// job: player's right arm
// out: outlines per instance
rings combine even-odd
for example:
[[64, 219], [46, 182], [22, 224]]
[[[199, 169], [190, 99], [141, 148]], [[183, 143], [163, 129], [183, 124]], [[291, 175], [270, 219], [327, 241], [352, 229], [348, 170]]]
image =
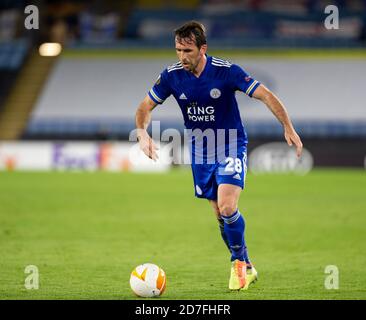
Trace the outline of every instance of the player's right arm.
[[147, 132], [147, 129], [150, 123], [151, 119], [151, 113], [154, 108], [159, 104], [161, 104], [170, 96], [171, 92], [170, 84], [168, 78], [168, 71], [166, 68], [159, 76], [153, 86], [144, 99], [140, 104], [137, 110], [136, 115], [137, 138], [139, 142], [140, 147], [147, 156], [155, 161], [158, 157], [157, 152], [157, 147]]
[[153, 109], [157, 106], [157, 103], [151, 99], [148, 94], [140, 104], [136, 112], [136, 119], [137, 137], [141, 150], [150, 158], [154, 161], [158, 159], [157, 151], [158, 149], [154, 142], [149, 135], [147, 131], [149, 125], [151, 120], [151, 113]]

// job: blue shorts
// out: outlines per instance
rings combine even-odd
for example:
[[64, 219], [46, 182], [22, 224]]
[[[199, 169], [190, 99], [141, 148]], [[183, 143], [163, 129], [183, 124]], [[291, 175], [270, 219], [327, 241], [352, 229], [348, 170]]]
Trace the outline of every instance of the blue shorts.
[[241, 148], [238, 152], [236, 158], [232, 157], [228, 157], [221, 161], [213, 164], [191, 164], [195, 188], [195, 196], [199, 198], [205, 198], [211, 200], [217, 200], [217, 192], [219, 184], [229, 184], [236, 185], [244, 189], [247, 166], [247, 152], [246, 148]]

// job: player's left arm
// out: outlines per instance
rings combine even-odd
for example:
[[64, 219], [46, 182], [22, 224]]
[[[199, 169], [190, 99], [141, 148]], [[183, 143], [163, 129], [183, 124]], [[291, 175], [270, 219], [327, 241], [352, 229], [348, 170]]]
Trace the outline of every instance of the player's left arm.
[[300, 157], [302, 152], [303, 145], [301, 140], [299, 136], [294, 128], [290, 118], [286, 109], [282, 102], [267, 88], [264, 85], [260, 84], [255, 90], [251, 96], [262, 101], [271, 111], [281, 123], [283, 125], [285, 138], [289, 146], [293, 146], [291, 145], [295, 143], [297, 156]]

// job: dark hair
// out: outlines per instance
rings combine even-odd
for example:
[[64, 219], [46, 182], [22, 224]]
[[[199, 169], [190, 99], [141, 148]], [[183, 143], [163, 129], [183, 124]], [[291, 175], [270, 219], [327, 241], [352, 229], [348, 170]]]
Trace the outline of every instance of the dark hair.
[[204, 25], [198, 22], [194, 21], [191, 21], [186, 23], [174, 31], [175, 35], [178, 39], [178, 41], [188, 38], [195, 42], [198, 48], [201, 48], [201, 46], [206, 44], [207, 43], [206, 38], [205, 29]]

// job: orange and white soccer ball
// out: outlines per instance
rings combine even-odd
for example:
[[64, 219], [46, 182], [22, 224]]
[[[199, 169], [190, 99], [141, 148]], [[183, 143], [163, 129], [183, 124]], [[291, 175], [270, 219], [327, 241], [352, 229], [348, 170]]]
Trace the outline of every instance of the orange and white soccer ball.
[[149, 263], [145, 263], [136, 267], [131, 273], [130, 280], [130, 285], [132, 290], [137, 296], [144, 297], [156, 297], [162, 295], [166, 287], [166, 275], [164, 271], [158, 266], [154, 264]]

